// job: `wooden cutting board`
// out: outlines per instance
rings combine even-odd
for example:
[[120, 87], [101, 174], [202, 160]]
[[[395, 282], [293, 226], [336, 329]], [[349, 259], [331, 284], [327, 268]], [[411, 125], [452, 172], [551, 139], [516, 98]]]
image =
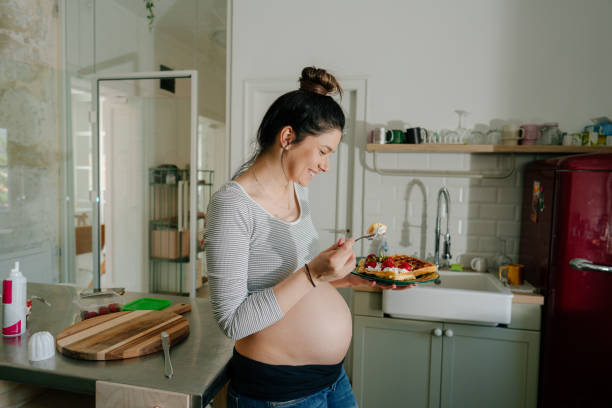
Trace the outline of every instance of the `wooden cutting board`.
[[156, 352], [162, 350], [161, 339], [161, 331], [169, 333], [171, 345], [178, 343], [189, 335], [189, 323], [186, 318], [179, 314], [191, 311], [191, 304], [179, 303], [160, 311], [142, 310], [112, 313], [91, 318], [77, 323], [61, 331], [56, 338], [56, 348], [60, 353], [73, 358], [91, 360], [113, 360], [131, 358]]

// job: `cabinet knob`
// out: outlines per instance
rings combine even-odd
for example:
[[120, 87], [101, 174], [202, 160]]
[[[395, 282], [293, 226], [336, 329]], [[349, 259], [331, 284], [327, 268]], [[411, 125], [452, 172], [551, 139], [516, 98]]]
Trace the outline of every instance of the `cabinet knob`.
[[445, 335], [445, 336], [449, 337], [453, 337], [454, 333], [452, 329], [446, 329], [444, 333]]
[[439, 328], [435, 328], [432, 332], [433, 335], [437, 337], [443, 336], [442, 335], [442, 330]]

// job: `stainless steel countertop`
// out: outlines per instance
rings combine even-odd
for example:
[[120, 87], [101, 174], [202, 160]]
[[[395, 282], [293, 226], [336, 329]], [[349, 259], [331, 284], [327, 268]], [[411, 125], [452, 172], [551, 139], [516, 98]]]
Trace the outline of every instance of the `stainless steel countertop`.
[[190, 303], [193, 309], [184, 315], [190, 323], [190, 334], [185, 340], [169, 349], [175, 375], [169, 380], [164, 375], [164, 357], [162, 352], [125, 360], [107, 361], [93, 361], [72, 359], [57, 352], [53, 358], [33, 363], [28, 360], [27, 342], [30, 336], [39, 331], [48, 331], [55, 337], [62, 330], [79, 320], [79, 308], [72, 302], [78, 298], [79, 289], [72, 286], [47, 284], [28, 283], [27, 290], [28, 299], [34, 295], [43, 297], [51, 303], [51, 307], [34, 300], [25, 335], [14, 338], [3, 337], [0, 343], [0, 379], [8, 380], [87, 394], [95, 394], [95, 384], [98, 380], [170, 391], [191, 395], [192, 406], [199, 407], [206, 404], [223, 385], [226, 379], [225, 368], [232, 355], [233, 341], [223, 334], [212, 317], [210, 302], [206, 299], [144, 293], [128, 292], [122, 297], [124, 303], [143, 297], [170, 299], [173, 304], [179, 302]]

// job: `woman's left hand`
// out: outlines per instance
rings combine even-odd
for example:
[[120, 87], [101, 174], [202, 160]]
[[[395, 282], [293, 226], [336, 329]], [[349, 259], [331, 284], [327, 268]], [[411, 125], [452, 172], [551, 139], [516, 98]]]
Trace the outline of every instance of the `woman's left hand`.
[[378, 287], [384, 290], [403, 290], [411, 288], [417, 285], [414, 284], [405, 286], [398, 286], [394, 284], [389, 285], [385, 284], [378, 283], [374, 281], [367, 280], [353, 274], [349, 274], [343, 278], [334, 282], [333, 281], [334, 286], [339, 287], [357, 287], [361, 286]]

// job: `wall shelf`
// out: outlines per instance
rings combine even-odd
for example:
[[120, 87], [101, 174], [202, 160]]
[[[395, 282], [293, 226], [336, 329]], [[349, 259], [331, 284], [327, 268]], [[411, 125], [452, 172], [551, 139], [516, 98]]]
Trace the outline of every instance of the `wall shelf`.
[[538, 153], [557, 154], [587, 153], [592, 152], [612, 152], [612, 146], [572, 146], [550, 145], [519, 145], [515, 146], [503, 145], [475, 145], [431, 144], [366, 144], [366, 152], [397, 153], [518, 153], [533, 154]]

